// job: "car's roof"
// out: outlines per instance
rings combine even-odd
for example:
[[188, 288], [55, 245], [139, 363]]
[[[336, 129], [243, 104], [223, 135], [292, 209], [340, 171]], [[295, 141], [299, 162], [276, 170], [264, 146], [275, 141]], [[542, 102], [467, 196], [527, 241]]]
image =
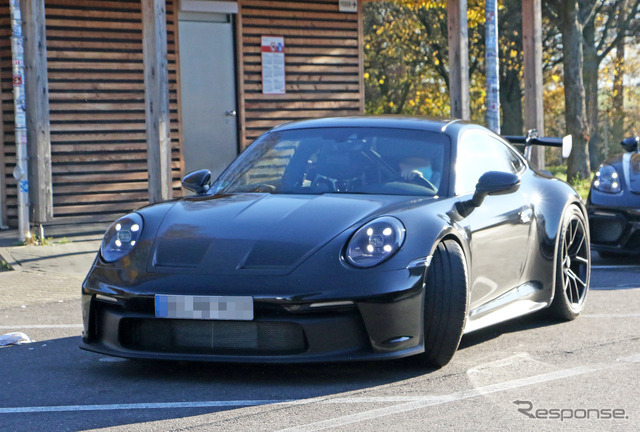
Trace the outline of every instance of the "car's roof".
[[436, 132], [443, 132], [452, 126], [458, 127], [470, 123], [461, 120], [424, 117], [392, 116], [355, 116], [353, 117], [336, 117], [305, 120], [287, 123], [275, 127], [272, 131], [294, 130], [298, 129], [321, 128], [352, 127], [359, 127], [407, 129], [413, 129]]

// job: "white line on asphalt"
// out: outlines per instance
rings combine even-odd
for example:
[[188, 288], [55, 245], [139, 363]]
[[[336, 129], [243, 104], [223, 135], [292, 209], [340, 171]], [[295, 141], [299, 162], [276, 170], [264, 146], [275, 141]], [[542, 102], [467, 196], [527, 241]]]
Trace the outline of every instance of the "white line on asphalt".
[[17, 413], [56, 412], [98, 411], [130, 410], [139, 409], [166, 409], [189, 408], [231, 407], [262, 405], [280, 403], [289, 401], [275, 400], [240, 400], [236, 401], [203, 401], [181, 402], [155, 403], [110, 404], [94, 405], [76, 405], [54, 406], [21, 407], [7, 408], [0, 408], [0, 414]]
[[81, 328], [84, 326], [81, 324], [54, 324], [50, 325], [11, 325], [13, 326], [1, 325], [0, 330], [13, 329], [52, 329], [75, 328]]
[[315, 403], [330, 404], [350, 404], [403, 402], [401, 404], [337, 418], [286, 429], [284, 431], [316, 431], [380, 417], [457, 401], [474, 397], [542, 383], [612, 368], [620, 366], [624, 363], [640, 363], [640, 352], [623, 358], [618, 358], [615, 362], [601, 363], [560, 370], [552, 372], [462, 391], [447, 395], [435, 396], [400, 397], [348, 397], [338, 398], [324, 397], [294, 400], [245, 400], [148, 403], [84, 405], [41, 406], [0, 408], [0, 414], [19, 413], [98, 411], [107, 411], [141, 409], [173, 409], [196, 408], [234, 407], [243, 407], [265, 405], [278, 405], [282, 406], [299, 405], [307, 405]]
[[610, 286], [591, 286], [590, 289], [593, 290], [597, 291], [618, 290], [625, 290], [636, 289], [640, 288], [640, 286], [639, 286], [635, 284], [631, 285], [632, 284], [620, 284], [622, 285]]
[[581, 317], [588, 318], [635, 318], [640, 317], [640, 313], [629, 313], [627, 314], [582, 314]]
[[[534, 385], [585, 374], [596, 371], [608, 369], [621, 365], [623, 363], [602, 363], [598, 364], [587, 365], [533, 376], [471, 389], [437, 397], [430, 397], [423, 401], [419, 400], [344, 416], [279, 430], [279, 432], [311, 432], [340, 427], [351, 424], [420, 409], [432, 406], [445, 404], [488, 394]], [[618, 360], [630, 363], [640, 362], [640, 353]]]
[[640, 266], [638, 265], [591, 265], [591, 269], [627, 269], [640, 268]]

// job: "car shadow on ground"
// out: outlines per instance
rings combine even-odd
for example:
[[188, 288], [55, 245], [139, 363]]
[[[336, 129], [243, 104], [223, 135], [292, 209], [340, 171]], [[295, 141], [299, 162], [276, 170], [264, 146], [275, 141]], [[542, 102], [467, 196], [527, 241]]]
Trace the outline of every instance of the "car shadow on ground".
[[463, 350], [496, 338], [508, 333], [514, 333], [521, 332], [533, 329], [557, 325], [567, 322], [550, 317], [546, 310], [542, 310], [535, 313], [520, 317], [479, 330], [463, 336], [458, 350]]
[[[378, 362], [362, 362], [303, 364], [237, 364], [161, 361], [126, 360], [83, 351], [78, 348], [80, 337], [67, 337], [0, 349], [0, 360], [5, 371], [12, 371], [0, 377], [0, 385], [4, 390], [0, 395], [0, 407], [64, 407], [54, 412], [2, 413], [3, 423], [10, 430], [20, 430], [20, 417], [25, 416], [50, 416], [56, 424], [65, 424], [65, 430], [81, 430], [188, 417], [241, 408], [250, 404], [213, 404], [209, 406], [153, 409], [122, 408], [122, 404], [148, 404], [214, 401], [255, 401], [254, 405], [266, 405], [282, 401], [298, 401], [311, 398], [326, 397], [387, 385], [400, 385], [404, 381], [435, 371], [412, 358]], [[83, 412], [67, 408], [87, 405], [98, 405], [106, 408]]]

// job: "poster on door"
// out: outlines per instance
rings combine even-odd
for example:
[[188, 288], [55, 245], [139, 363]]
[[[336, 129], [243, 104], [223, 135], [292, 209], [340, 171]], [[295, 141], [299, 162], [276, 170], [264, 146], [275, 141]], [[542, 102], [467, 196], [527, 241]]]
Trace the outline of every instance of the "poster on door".
[[285, 51], [284, 37], [268, 36], [262, 36], [261, 41], [262, 69], [262, 86], [263, 94], [285, 94], [285, 64], [284, 49]]

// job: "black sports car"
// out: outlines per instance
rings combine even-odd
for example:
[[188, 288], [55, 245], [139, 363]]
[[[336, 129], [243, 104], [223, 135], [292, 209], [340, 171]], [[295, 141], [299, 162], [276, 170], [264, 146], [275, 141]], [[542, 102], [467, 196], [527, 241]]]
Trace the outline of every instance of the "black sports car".
[[639, 137], [631, 137], [620, 142], [625, 151], [622, 155], [608, 161], [601, 165], [592, 182], [588, 199], [588, 213], [591, 231], [592, 246], [602, 257], [613, 257], [624, 254], [631, 254], [640, 255], [640, 154], [638, 150]]
[[196, 195], [142, 208], [117, 220], [105, 234], [101, 249], [82, 287], [84, 330], [81, 348], [122, 357], [247, 362], [298, 362], [397, 358], [421, 353], [426, 364], [441, 366], [449, 362], [465, 333], [549, 307], [559, 318], [571, 320], [582, 311], [589, 286], [590, 266], [589, 233], [585, 207], [577, 193], [566, 183], [534, 170], [505, 139], [480, 126], [465, 122], [408, 118], [361, 117], [311, 120], [287, 124], [268, 131], [240, 155], [210, 187], [211, 172], [204, 170], [186, 175], [182, 184]]

